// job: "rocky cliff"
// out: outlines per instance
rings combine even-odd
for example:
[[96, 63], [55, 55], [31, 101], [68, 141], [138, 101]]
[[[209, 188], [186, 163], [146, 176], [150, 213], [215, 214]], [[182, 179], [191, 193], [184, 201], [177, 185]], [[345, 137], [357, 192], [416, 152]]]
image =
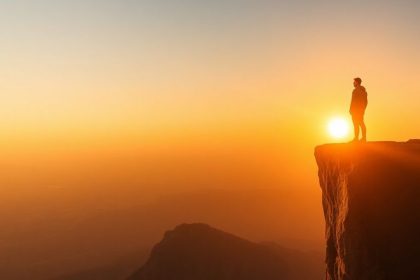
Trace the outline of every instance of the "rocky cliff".
[[338, 144], [330, 144], [317, 147], [315, 151], [315, 155], [319, 170], [318, 174], [322, 192], [322, 197], [326, 226], [326, 280], [411, 279], [420, 279], [420, 142], [412, 140], [404, 143], [390, 142], [381, 142]]

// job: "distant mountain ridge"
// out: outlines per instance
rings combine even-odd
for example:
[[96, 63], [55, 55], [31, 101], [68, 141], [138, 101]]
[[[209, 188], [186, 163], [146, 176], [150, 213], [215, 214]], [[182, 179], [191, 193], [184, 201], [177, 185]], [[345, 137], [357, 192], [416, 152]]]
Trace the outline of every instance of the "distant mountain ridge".
[[[191, 223], [198, 221], [222, 228], [229, 232], [258, 241], [274, 241], [285, 246], [305, 251], [313, 249], [320, 252], [324, 249], [322, 229], [323, 217], [318, 201], [314, 198], [321, 193], [292, 187], [273, 189], [249, 189], [245, 188], [239, 190], [209, 189], [169, 193], [144, 203], [138, 196], [133, 195], [128, 199], [128, 193], [115, 191], [115, 200], [105, 193], [74, 194], [69, 190], [52, 189], [47, 192], [31, 193], [31, 198], [12, 199], [8, 201], [6, 193], [2, 192], [7, 203], [1, 205], [0, 218], [2, 225], [0, 232], [0, 280], [36, 280], [59, 279], [114, 280], [124, 280], [145, 263], [153, 246], [162, 238], [162, 233], [182, 223]], [[145, 255], [133, 259], [132, 254]], [[118, 272], [122, 277], [110, 277]], [[113, 272], [104, 274], [104, 270]], [[22, 209], [17, 213], [14, 209]]]
[[[127, 280], [280, 280], [322, 279], [322, 259], [306, 255], [298, 251], [285, 249], [272, 243], [260, 244], [249, 241], [206, 225], [207, 224], [183, 224], [178, 226], [173, 230], [166, 232], [162, 241], [155, 246], [148, 261]], [[299, 260], [299, 264], [290, 264]]]

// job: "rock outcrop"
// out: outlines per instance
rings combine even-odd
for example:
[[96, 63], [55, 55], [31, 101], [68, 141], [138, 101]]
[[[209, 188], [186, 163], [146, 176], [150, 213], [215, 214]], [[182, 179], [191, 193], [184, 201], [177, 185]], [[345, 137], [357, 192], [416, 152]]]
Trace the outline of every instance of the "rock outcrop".
[[317, 147], [315, 151], [315, 155], [319, 169], [319, 179], [322, 190], [322, 197], [326, 226], [326, 279], [331, 280], [358, 280], [385, 279], [389, 280], [420, 279], [420, 141], [412, 140], [405, 143], [389, 142], [380, 142], [337, 144], [329, 144]]

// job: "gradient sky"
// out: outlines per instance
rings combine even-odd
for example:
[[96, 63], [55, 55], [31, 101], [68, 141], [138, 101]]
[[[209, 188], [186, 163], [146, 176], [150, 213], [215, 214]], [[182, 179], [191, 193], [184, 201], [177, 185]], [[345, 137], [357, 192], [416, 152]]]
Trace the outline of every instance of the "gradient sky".
[[289, 248], [324, 248], [324, 234], [321, 196], [313, 152], [316, 145], [334, 141], [327, 133], [327, 123], [332, 117], [341, 116], [347, 119], [354, 77], [361, 76], [370, 96], [366, 119], [369, 140], [406, 140], [420, 137], [419, 105], [420, 101], [420, 1], [411, 1], [211, 0], [0, 0], [0, 219], [2, 226], [0, 233], [0, 279], [51, 279], [66, 272], [85, 271], [107, 265], [135, 249], [148, 248], [160, 239], [164, 231], [184, 222], [203, 222], [255, 241], [274, 240]]
[[[16, 173], [31, 170], [35, 161], [40, 170], [48, 170], [65, 162], [63, 169], [69, 164], [118, 158], [122, 163], [134, 155], [153, 158], [170, 156], [185, 163], [213, 155], [215, 161], [227, 158], [234, 162], [260, 168], [253, 178], [260, 176], [287, 183], [315, 177], [312, 150], [315, 145], [331, 141], [325, 130], [327, 119], [337, 115], [347, 117], [353, 77], [362, 76], [369, 95], [369, 105], [366, 117], [370, 140], [404, 140], [420, 136], [419, 102], [420, 26], [419, 1], [245, 1], [107, 0], [40, 1], [4, 0], [0, 2], [0, 134], [3, 166], [14, 168]], [[199, 168], [193, 162], [185, 168]], [[46, 174], [42, 182], [50, 180]]]

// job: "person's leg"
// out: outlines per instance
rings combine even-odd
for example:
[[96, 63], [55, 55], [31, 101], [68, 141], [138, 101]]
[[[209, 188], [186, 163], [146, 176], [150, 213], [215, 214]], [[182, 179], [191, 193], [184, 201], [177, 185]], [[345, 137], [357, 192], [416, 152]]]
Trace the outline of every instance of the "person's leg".
[[354, 137], [353, 141], [358, 141], [359, 137], [359, 123], [356, 116], [353, 115], [352, 118], [354, 129]]
[[365, 141], [366, 141], [366, 126], [364, 122], [364, 120], [362, 120], [360, 124], [360, 125], [362, 132], [362, 139], [360, 140]]

